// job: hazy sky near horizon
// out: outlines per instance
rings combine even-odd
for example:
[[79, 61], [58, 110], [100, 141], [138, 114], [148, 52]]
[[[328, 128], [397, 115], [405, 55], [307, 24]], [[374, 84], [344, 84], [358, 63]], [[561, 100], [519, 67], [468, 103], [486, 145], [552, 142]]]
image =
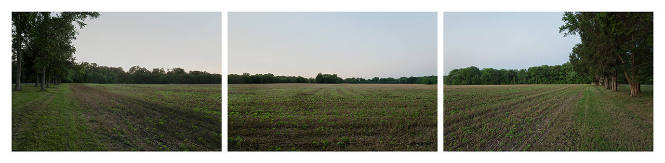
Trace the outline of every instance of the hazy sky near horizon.
[[514, 69], [520, 69], [543, 65], [559, 65], [568, 61], [568, 57], [574, 45], [582, 41], [577, 35], [565, 37], [559, 31], [559, 27], [563, 24], [562, 17], [563, 13], [551, 12], [530, 13], [526, 12], [509, 13], [505, 12], [490, 12], [468, 13], [446, 12], [444, 16], [444, 76], [454, 69], [475, 66], [479, 68]]
[[335, 73], [343, 78], [356, 77], [368, 78], [373, 77], [400, 77], [436, 75], [437, 67], [436, 59], [437, 37], [436, 13], [357, 13], [335, 12], [307, 13], [260, 13], [230, 12], [229, 17], [229, 74], [252, 73], [271, 73], [277, 75], [315, 77], [317, 73]]
[[160, 12], [101, 12], [98, 18], [86, 21], [87, 26], [80, 30], [74, 44], [77, 50], [75, 56], [77, 62], [89, 62], [104, 66], [121, 67], [126, 71], [132, 66], [138, 65], [147, 69], [158, 68], [168, 69], [178, 67], [190, 71], [204, 71], [221, 74], [221, 13], [215, 12]]

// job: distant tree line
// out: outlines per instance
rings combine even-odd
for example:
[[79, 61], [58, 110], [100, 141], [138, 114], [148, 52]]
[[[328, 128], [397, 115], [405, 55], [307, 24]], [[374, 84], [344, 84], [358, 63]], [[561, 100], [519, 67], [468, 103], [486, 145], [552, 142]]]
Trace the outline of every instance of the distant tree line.
[[626, 83], [630, 85], [630, 95], [634, 97], [640, 95], [640, 84], [653, 84], [653, 12], [566, 12], [563, 16], [564, 25], [559, 28], [559, 32], [564, 33], [564, 36], [573, 35], [579, 35], [582, 42], [574, 46], [569, 56], [569, 62], [562, 65], [552, 66], [541, 66], [518, 70], [498, 70], [490, 68], [480, 69], [473, 67], [452, 70], [444, 79], [444, 84], [557, 84], [590, 83], [601, 85], [610, 90], [617, 91], [618, 83]]
[[573, 66], [576, 72], [592, 78], [592, 82], [596, 85], [602, 85], [610, 90], [617, 91], [617, 84], [625, 80], [630, 86], [630, 95], [634, 97], [640, 95], [640, 83], [653, 83], [653, 12], [566, 12], [562, 19], [565, 24], [560, 27], [558, 31], [566, 34], [563, 36], [574, 35], [579, 35], [582, 43], [576, 44], [568, 58]]
[[92, 83], [113, 83], [162, 84], [188, 84], [221, 83], [221, 75], [198, 71], [191, 71], [187, 72], [179, 67], [167, 70], [159, 68], [151, 70], [138, 66], [131, 67], [126, 73], [121, 67], [108, 67], [86, 62], [76, 63], [73, 55], [76, 50], [71, 41], [76, 40], [77, 30], [85, 26], [84, 20], [98, 17], [100, 13], [92, 12], [12, 12], [12, 80], [15, 85], [15, 90], [22, 90], [22, 83], [34, 83], [34, 86], [40, 86], [41, 90], [45, 90], [51, 84], [57, 84], [63, 82]]
[[[136, 66], [131, 67], [128, 71], [124, 71], [121, 67], [116, 67], [100, 66], [94, 63], [81, 62], [83, 63], [76, 63], [69, 68], [67, 73], [57, 82], [78, 83], [89, 83], [112, 84], [221, 84], [221, 74], [214, 74], [203, 71], [190, 71], [188, 72], [181, 68], [174, 68], [170, 69], [156, 68], [149, 70], [147, 68]], [[25, 78], [23, 82], [38, 82], [36, 78]]]
[[307, 78], [300, 76], [276, 76], [270, 73], [266, 74], [256, 74], [252, 75], [248, 73], [243, 73], [242, 75], [234, 74], [228, 74], [228, 80], [229, 84], [257, 84], [280, 83], [327, 83], [331, 84], [342, 83], [354, 83], [358, 84], [362, 83], [383, 84], [437, 84], [437, 76], [410, 77], [392, 78], [383, 78], [375, 77], [370, 79], [358, 78], [347, 78], [343, 79], [335, 74], [326, 74], [318, 73], [315, 78]]
[[488, 85], [511, 84], [575, 84], [590, 83], [591, 79], [590, 77], [577, 73], [569, 62], [564, 64], [552, 66], [545, 65], [541, 66], [530, 67], [526, 69], [498, 69], [488, 68], [480, 69], [474, 66], [451, 70], [448, 75], [444, 76], [444, 84], [451, 85]]

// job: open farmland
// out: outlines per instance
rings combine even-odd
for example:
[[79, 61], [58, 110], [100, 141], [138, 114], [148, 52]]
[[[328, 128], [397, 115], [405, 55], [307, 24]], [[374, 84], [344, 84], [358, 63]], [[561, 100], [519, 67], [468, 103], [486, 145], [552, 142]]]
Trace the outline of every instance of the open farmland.
[[568, 151], [572, 150], [591, 151], [653, 151], [653, 87], [649, 85], [641, 87], [642, 95], [638, 97], [630, 97], [628, 85], [620, 85], [617, 92], [606, 89], [600, 86], [567, 84], [556, 85], [550, 84], [539, 84], [535, 85], [445, 85], [444, 90], [444, 151], [509, 151], [518, 150], [541, 151]]
[[109, 150], [113, 151], [156, 150], [174, 150], [217, 151], [221, 150], [221, 93], [219, 84], [59, 84], [45, 92], [36, 87], [26, 86], [23, 91], [12, 91], [12, 118], [13, 124], [12, 147], [14, 151], [73, 151]]
[[260, 151], [275, 150], [302, 151], [337, 150], [352, 151], [436, 151], [437, 125], [437, 85], [407, 84], [230, 84], [229, 89], [229, 150], [236, 151], [256, 150]]

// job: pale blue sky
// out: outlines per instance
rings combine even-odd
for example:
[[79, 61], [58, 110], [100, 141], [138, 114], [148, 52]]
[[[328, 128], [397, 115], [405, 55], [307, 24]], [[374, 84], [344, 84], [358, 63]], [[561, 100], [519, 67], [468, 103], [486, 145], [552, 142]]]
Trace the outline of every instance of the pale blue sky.
[[444, 75], [454, 69], [475, 66], [481, 68], [514, 69], [521, 69], [533, 66], [548, 65], [558, 65], [566, 62], [573, 46], [581, 41], [578, 36], [563, 37], [558, 28], [563, 24], [562, 17], [563, 13], [551, 12], [531, 13], [525, 12], [509, 13], [493, 12], [468, 13], [446, 12], [444, 16]]
[[319, 72], [324, 73], [335, 73], [344, 78], [353, 77], [392, 77], [436, 75], [437, 58], [436, 51], [436, 13], [346, 13], [342, 12], [304, 13], [246, 13], [230, 12], [229, 17], [229, 73], [233, 74], [248, 73], [271, 73], [278, 75], [313, 77]]
[[183, 68], [187, 71], [206, 71], [212, 73], [221, 73], [221, 13], [214, 12], [208, 13], [162, 13], [140, 12], [136, 13], [114, 12], [102, 12], [97, 19], [86, 21], [88, 25], [81, 29], [74, 43], [77, 49], [75, 56], [78, 62], [84, 61], [106, 66], [121, 67], [126, 71], [132, 66], [139, 65], [148, 69], [157, 68], [171, 68], [178, 67]]

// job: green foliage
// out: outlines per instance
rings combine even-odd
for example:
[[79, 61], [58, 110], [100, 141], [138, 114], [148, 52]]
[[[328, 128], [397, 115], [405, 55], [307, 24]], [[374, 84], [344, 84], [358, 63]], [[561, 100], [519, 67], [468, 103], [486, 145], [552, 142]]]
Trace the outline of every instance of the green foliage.
[[361, 83], [384, 84], [437, 84], [437, 76], [409, 77], [393, 78], [389, 77], [387, 78], [383, 78], [375, 77], [370, 79], [358, 78], [347, 78], [343, 79], [337, 76], [337, 74], [323, 74], [321, 73], [317, 74], [316, 78], [307, 78], [300, 76], [276, 76], [270, 73], [266, 74], [256, 74], [252, 75], [248, 73], [244, 73], [241, 75], [233, 74], [229, 74], [228, 77], [229, 84], [255, 84], [278, 83], [327, 83], [331, 84], [338, 83], [352, 83], [356, 84]]
[[473, 66], [465, 68], [451, 70], [448, 76], [444, 76], [444, 83], [447, 85], [488, 85], [511, 84], [575, 84], [590, 83], [590, 77], [578, 74], [570, 63], [566, 63], [561, 65], [550, 66], [546, 65], [517, 70], [511, 69], [510, 70], [502, 69], [485, 68], [481, 70]]
[[76, 63], [73, 56], [76, 50], [71, 41], [76, 40], [77, 30], [85, 26], [84, 20], [98, 17], [100, 13], [92, 12], [12, 12], [12, 58], [13, 62], [12, 68], [15, 72], [12, 76], [18, 88], [21, 82], [48, 83], [73, 82], [90, 83], [126, 83], [149, 84], [221, 84], [221, 75], [200, 71], [186, 71], [178, 67], [167, 71], [163, 69], [155, 69], [151, 71], [139, 66], [134, 66], [126, 72], [119, 67], [113, 67], [99, 66], [94, 63]]
[[328, 83], [330, 84], [339, 83], [343, 80], [341, 78], [337, 77], [337, 74], [326, 74], [318, 73], [315, 79], [316, 83]]
[[100, 66], [95, 63], [82, 62], [73, 65], [71, 71], [69, 72], [70, 76], [65, 82], [84, 83], [92, 83], [113, 84], [120, 83], [143, 84], [221, 84], [221, 74], [213, 74], [203, 71], [191, 71], [187, 72], [181, 68], [174, 68], [167, 71], [161, 68], [156, 68], [151, 71], [145, 68], [138, 66], [133, 66], [126, 72], [120, 67], [114, 67]]
[[[41, 75], [38, 79], [33, 78], [34, 81], [40, 81], [43, 87], [45, 82], [54, 82], [66, 78], [68, 74], [68, 70], [73, 63], [74, 59], [73, 55], [76, 50], [71, 42], [76, 38], [77, 30], [85, 26], [84, 20], [98, 17], [100, 13], [92, 12], [14, 12], [12, 15], [12, 25], [13, 29], [12, 34], [12, 48], [14, 62], [17, 67], [16, 70], [17, 85], [20, 85], [21, 81], [24, 77], [23, 73], [32, 73], [35, 75], [24, 75], [31, 77]], [[24, 71], [23, 68], [29, 69], [31, 71]]]
[[563, 16], [564, 23], [559, 29], [565, 36], [572, 35], [579, 35], [582, 42], [574, 47], [570, 56], [570, 61], [575, 67], [576, 72], [592, 77], [595, 83], [599, 83], [606, 85], [608, 77], [612, 79], [622, 75], [628, 83], [631, 84], [631, 96], [637, 96], [639, 93], [639, 83], [653, 83], [653, 12], [566, 12]]
[[85, 117], [80, 115], [86, 114], [87, 110], [80, 107], [72, 96], [72, 92], [67, 85], [60, 85], [47, 92], [39, 91], [39, 88], [33, 87], [25, 87], [23, 91], [12, 91], [12, 119], [14, 119], [12, 126], [16, 129], [12, 134], [12, 150], [17, 151], [48, 151], [52, 150], [65, 151], [77, 151], [106, 150], [100, 139], [93, 130]]

